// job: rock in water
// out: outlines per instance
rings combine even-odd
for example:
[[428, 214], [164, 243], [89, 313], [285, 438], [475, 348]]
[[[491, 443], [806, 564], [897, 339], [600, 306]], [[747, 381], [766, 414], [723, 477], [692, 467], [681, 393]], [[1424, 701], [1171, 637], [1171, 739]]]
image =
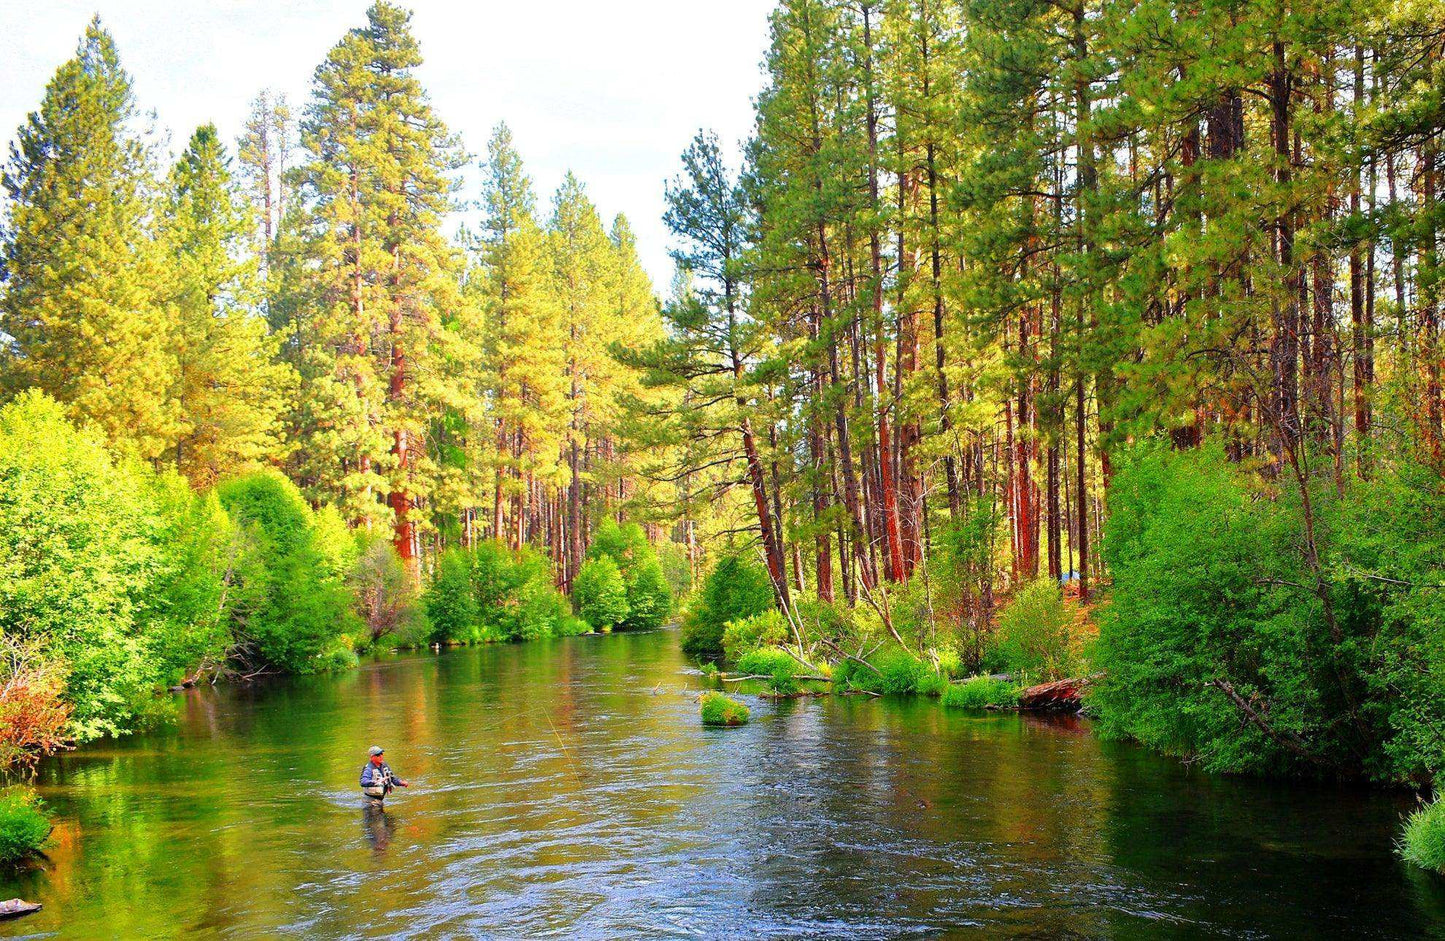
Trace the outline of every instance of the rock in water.
[[43, 906], [39, 903], [27, 902], [18, 898], [0, 902], [0, 919], [8, 919], [30, 914], [40, 910]]

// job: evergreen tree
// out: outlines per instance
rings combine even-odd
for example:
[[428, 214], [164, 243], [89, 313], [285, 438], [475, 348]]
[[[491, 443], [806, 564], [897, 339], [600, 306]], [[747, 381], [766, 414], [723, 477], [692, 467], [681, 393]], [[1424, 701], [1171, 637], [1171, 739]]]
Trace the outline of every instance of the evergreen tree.
[[535, 217], [535, 196], [505, 124], [496, 127], [489, 142], [482, 198], [484, 213], [475, 278], [482, 296], [485, 386], [491, 437], [495, 440], [495, 470], [491, 505], [492, 537], [506, 540], [515, 550], [525, 541], [527, 519], [533, 515], [533, 481], [556, 481], [565, 415], [564, 335], [558, 306], [553, 295], [544, 235]]
[[164, 281], [164, 260], [156, 254], [149, 230], [150, 170], [146, 148], [132, 130], [136, 117], [130, 79], [121, 66], [113, 40], [97, 19], [88, 25], [74, 58], [63, 64], [49, 82], [40, 107], [19, 130], [2, 178], [10, 208], [0, 247], [6, 284], [0, 300], [0, 327], [9, 338], [3, 357], [4, 384], [11, 395], [27, 386], [42, 389], [64, 404], [71, 418], [96, 424], [112, 443], [132, 447], [147, 459], [159, 456], [175, 442], [180, 415], [174, 394], [177, 364], [155, 288]]
[[233, 190], [226, 157], [213, 125], [198, 128], [170, 176], [163, 217], [163, 245], [173, 264], [168, 301], [171, 318], [171, 347], [177, 359], [178, 388], [175, 393], [181, 420], [174, 456], [178, 469], [197, 487], [206, 487], [242, 466], [279, 455], [279, 415], [283, 390], [290, 386], [289, 369], [275, 362], [275, 347], [256, 308], [259, 294], [256, 259], [245, 252], [253, 223], [248, 208]]
[[447, 407], [462, 404], [461, 370], [446, 367], [472, 355], [445, 320], [460, 307], [459, 257], [438, 230], [448, 209], [461, 154], [456, 142], [431, 109], [414, 71], [422, 60], [405, 11], [381, 1], [368, 9], [368, 25], [349, 31], [318, 70], [302, 136], [308, 158], [301, 173], [308, 202], [307, 251], [314, 271], [316, 308], [296, 312], [308, 321], [296, 331], [308, 337], [302, 370], [318, 433], [310, 445], [314, 458], [305, 472], [346, 507], [349, 516], [360, 522], [388, 521], [393, 527], [396, 549], [412, 567], [420, 544], [415, 508], [436, 483], [437, 468], [426, 446], [429, 423]]

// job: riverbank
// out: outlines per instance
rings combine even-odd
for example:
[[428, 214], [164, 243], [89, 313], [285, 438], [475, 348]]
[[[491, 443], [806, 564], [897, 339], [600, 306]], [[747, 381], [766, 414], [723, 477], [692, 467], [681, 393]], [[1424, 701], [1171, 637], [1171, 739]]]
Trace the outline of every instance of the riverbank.
[[[1106, 936], [1171, 932], [1295, 935], [1337, 930], [1395, 938], [1445, 931], [1445, 889], [1392, 856], [1391, 840], [1408, 800], [1402, 795], [1349, 787], [1247, 780], [1210, 775], [1128, 744], [1100, 741], [1085, 720], [946, 710], [918, 698], [833, 697], [777, 702], [743, 691], [753, 721], [740, 728], [703, 730], [694, 700], [704, 683], [687, 675], [676, 632], [661, 630], [386, 656], [341, 674], [266, 678], [250, 685], [186, 691], [176, 726], [91, 744], [41, 763], [36, 786], [57, 815], [56, 843], [44, 867], [0, 875], [0, 893], [46, 904], [22, 929], [81, 938], [199, 933], [338, 938], [367, 934], [383, 922], [389, 935], [564, 932], [582, 938], [694, 931], [705, 935], [979, 933]], [[373, 741], [413, 787], [391, 801], [382, 820], [367, 818], [357, 800], [355, 777]], [[260, 782], [237, 799], [237, 782]]]

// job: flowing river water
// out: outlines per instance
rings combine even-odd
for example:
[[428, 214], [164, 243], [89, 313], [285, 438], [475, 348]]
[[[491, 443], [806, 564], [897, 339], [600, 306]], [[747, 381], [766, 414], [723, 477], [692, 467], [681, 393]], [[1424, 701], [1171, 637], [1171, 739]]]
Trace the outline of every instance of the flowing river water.
[[[741, 729], [703, 730], [675, 631], [418, 654], [370, 662], [353, 672], [186, 693], [175, 727], [70, 752], [41, 766], [38, 789], [57, 814], [57, 839], [43, 868], [0, 874], [0, 894], [44, 902], [43, 912], [0, 926], [0, 934], [68, 937], [749, 937], [1396, 937], [1445, 936], [1445, 880], [1408, 868], [1390, 852], [1408, 794], [1216, 777], [1124, 744], [1101, 742], [1081, 722], [949, 713], [933, 702], [834, 697], [777, 703], [747, 696], [755, 721]], [[396, 772], [413, 783], [377, 813], [362, 808], [356, 780], [370, 743], [383, 743]]]

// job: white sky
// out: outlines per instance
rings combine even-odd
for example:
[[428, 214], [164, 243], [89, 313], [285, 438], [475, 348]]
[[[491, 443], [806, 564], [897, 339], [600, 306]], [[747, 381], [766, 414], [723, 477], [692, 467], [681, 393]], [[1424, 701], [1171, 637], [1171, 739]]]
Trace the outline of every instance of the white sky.
[[[700, 126], [716, 130], [726, 144], [736, 144], [751, 130], [751, 101], [759, 90], [771, 0], [701, 0], [405, 0], [426, 61], [419, 74], [439, 114], [462, 138], [469, 153], [481, 157], [492, 125], [503, 119], [510, 125], [545, 214], [563, 173], [570, 168], [583, 180], [605, 220], [624, 211], [637, 233], [643, 258], [659, 292], [666, 292], [672, 269], [661, 219], [663, 182], [678, 171], [678, 156]], [[142, 111], [154, 111], [177, 151], [196, 126], [213, 120], [232, 147], [253, 96], [265, 86], [287, 93], [296, 111], [305, 103], [312, 71], [346, 30], [364, 22], [369, 0], [55, 0], [37, 3], [0, 1], [0, 134], [8, 145], [58, 65], [71, 55], [89, 17], [97, 12], [115, 37]]]

